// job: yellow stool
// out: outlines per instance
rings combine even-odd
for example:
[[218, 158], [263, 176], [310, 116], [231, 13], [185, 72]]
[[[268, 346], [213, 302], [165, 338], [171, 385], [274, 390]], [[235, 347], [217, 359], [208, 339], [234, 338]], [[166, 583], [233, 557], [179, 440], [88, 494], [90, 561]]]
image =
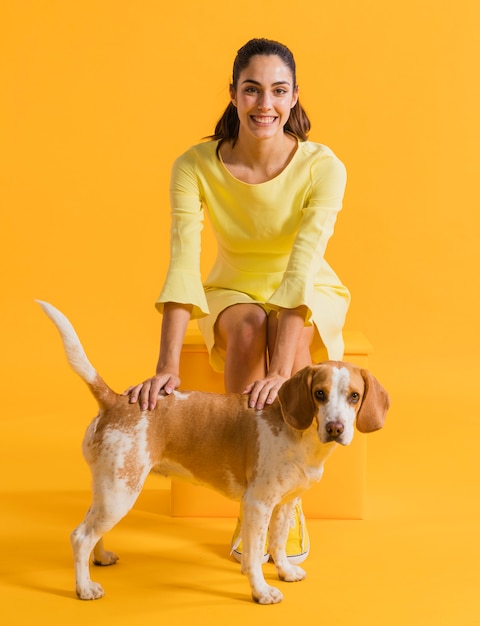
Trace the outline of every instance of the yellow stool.
[[[357, 431], [352, 442], [347, 448], [339, 447], [327, 461], [324, 476], [321, 481], [302, 496], [303, 510], [306, 518], [341, 519], [360, 519], [364, 518], [366, 465], [366, 437]], [[239, 503], [230, 500], [212, 490], [174, 479], [171, 488], [171, 512], [173, 516], [188, 517], [238, 517]], [[213, 371], [209, 364], [207, 351], [200, 332], [197, 328], [190, 326], [187, 331], [182, 350], [180, 377], [182, 381], [182, 388], [222, 393], [224, 390], [223, 375]], [[361, 332], [353, 331], [344, 331], [345, 351], [344, 360], [368, 369], [368, 359], [373, 350], [372, 346]]]

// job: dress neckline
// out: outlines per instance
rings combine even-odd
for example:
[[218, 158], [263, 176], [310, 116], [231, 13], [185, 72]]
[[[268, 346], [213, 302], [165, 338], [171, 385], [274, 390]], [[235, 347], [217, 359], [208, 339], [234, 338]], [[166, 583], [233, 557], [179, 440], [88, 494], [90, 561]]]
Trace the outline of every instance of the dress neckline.
[[299, 152], [299, 146], [300, 142], [296, 137], [296, 146], [290, 158], [283, 169], [270, 179], [257, 183], [251, 183], [244, 181], [236, 176], [232, 173], [224, 162], [217, 144], [216, 152], [219, 160], [223, 168], [230, 177], [237, 182], [247, 186], [253, 187], [257, 187], [262, 185], [266, 185], [278, 179], [289, 169], [296, 157]]

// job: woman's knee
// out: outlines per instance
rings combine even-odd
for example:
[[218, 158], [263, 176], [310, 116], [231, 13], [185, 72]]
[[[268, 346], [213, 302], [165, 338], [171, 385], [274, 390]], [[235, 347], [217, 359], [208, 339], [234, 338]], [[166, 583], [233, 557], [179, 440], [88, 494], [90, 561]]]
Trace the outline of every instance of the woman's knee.
[[217, 321], [215, 329], [216, 342], [221, 348], [225, 349], [234, 347], [239, 350], [251, 349], [255, 345], [265, 350], [267, 338], [267, 316], [264, 310], [260, 306], [253, 304], [238, 304], [230, 307], [221, 313]]

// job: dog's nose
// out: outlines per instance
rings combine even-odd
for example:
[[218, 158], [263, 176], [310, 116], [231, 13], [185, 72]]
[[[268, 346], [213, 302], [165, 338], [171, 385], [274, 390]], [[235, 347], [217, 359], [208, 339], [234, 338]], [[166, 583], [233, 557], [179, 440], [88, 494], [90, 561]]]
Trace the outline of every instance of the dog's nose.
[[340, 422], [336, 421], [333, 421], [326, 424], [326, 430], [328, 434], [332, 439], [336, 439], [338, 437], [343, 433], [344, 429], [344, 425]]

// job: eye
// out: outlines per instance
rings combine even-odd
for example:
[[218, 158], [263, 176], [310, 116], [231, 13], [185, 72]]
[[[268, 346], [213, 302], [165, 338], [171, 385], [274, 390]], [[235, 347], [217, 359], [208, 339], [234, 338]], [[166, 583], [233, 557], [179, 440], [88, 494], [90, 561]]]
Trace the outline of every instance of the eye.
[[353, 404], [355, 404], [359, 402], [360, 398], [360, 394], [356, 392], [352, 392], [349, 398], [349, 401]]
[[314, 394], [316, 399], [320, 402], [324, 402], [326, 399], [325, 394], [323, 390], [316, 390]]

